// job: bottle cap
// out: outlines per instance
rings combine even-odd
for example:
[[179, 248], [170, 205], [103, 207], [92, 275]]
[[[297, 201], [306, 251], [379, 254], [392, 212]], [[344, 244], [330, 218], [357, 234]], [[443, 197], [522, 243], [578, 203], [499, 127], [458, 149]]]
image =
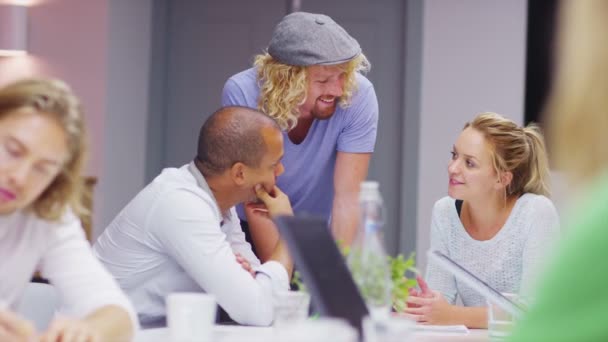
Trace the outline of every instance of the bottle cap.
[[383, 202], [380, 196], [379, 187], [379, 183], [376, 181], [363, 181], [360, 186], [360, 190], [359, 201], [376, 201]]
[[369, 190], [378, 190], [379, 188], [379, 183], [376, 181], [364, 181], [362, 182], [361, 183], [360, 188], [362, 191]]

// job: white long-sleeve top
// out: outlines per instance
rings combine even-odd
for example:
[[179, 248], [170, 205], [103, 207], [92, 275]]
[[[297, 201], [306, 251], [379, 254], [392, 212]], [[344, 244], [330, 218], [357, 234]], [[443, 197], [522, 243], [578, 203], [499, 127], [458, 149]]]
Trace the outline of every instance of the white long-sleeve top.
[[138, 324], [132, 305], [112, 277], [95, 258], [86, 239], [79, 220], [73, 213], [67, 212], [58, 222], [52, 222], [38, 218], [33, 212], [17, 211], [11, 214], [0, 216], [0, 299], [6, 303], [14, 310], [17, 306], [26, 286], [30, 281], [36, 270], [57, 289], [61, 299], [61, 313], [73, 317], [83, 317], [106, 305], [117, 305], [128, 311], [132, 318], [133, 326], [137, 328]]
[[[484, 241], [475, 240], [466, 231], [457, 212], [454, 198], [445, 197], [435, 203], [432, 214], [431, 231], [431, 248], [442, 252], [500, 292], [519, 293], [528, 296], [547, 257], [551, 245], [559, 237], [559, 217], [553, 204], [547, 197], [526, 193], [517, 200], [505, 224], [492, 239]], [[430, 288], [441, 292], [449, 303], [454, 304], [459, 296], [465, 306], [486, 306], [486, 300], [476, 291], [458, 280], [452, 275], [430, 260], [427, 267], [426, 278]]]
[[[214, 295], [219, 305], [238, 323], [253, 325], [269, 325], [273, 318], [273, 295], [275, 291], [288, 289], [288, 276], [284, 266], [274, 260], [261, 264], [246, 241], [234, 208], [223, 216], [215, 199], [204, 178], [191, 162], [180, 168], [167, 168], [137, 195], [114, 219], [94, 245], [95, 254], [113, 275], [132, 301], [143, 327], [157, 324], [166, 317], [165, 297], [172, 292], [199, 291]], [[237, 252], [249, 261], [256, 272], [255, 278], [241, 267], [234, 257]]]

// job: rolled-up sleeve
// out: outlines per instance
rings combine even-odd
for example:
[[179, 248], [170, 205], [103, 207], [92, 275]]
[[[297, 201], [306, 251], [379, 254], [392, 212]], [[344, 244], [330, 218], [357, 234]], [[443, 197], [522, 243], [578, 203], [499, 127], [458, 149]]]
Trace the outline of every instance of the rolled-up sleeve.
[[337, 150], [341, 152], [352, 153], [370, 153], [374, 152], [376, 140], [378, 124], [379, 110], [377, 98], [373, 87], [370, 82], [365, 82], [367, 88], [359, 89], [356, 98], [348, 109], [348, 115], [343, 116], [346, 121], [345, 126], [338, 138], [337, 145]]

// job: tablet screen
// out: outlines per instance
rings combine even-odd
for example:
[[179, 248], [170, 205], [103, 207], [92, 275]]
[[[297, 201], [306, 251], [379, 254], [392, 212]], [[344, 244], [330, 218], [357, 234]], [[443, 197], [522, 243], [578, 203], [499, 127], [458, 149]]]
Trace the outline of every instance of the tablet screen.
[[489, 300], [516, 317], [520, 317], [525, 312], [525, 308], [519, 304], [508, 298], [479, 278], [444, 254], [436, 250], [429, 250], [428, 253], [429, 258], [436, 262], [436, 263], [455, 276], [456, 278], [470, 286], [484, 296]]

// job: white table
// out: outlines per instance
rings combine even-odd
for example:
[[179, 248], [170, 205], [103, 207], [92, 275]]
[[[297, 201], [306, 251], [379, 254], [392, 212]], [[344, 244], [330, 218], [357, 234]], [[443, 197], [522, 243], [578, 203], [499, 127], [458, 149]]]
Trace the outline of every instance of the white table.
[[[270, 341], [272, 337], [273, 331], [271, 327], [256, 327], [232, 325], [214, 325], [213, 342], [226, 342], [249, 341], [255, 342]], [[138, 331], [134, 342], [170, 342], [169, 333], [168, 328], [157, 328]]]
[[[213, 342], [263, 342], [272, 341], [273, 337], [273, 327], [257, 327], [230, 325], [215, 325], [213, 335]], [[438, 342], [445, 341], [476, 342], [489, 341], [487, 330], [470, 329], [468, 334], [437, 333], [435, 332], [415, 332], [413, 338], [408, 341], [423, 342]], [[170, 342], [169, 336], [169, 332], [167, 328], [159, 328], [155, 329], [142, 330], [136, 335], [135, 342]]]
[[463, 342], [485, 342], [490, 340], [486, 329], [469, 329], [469, 333], [467, 334], [437, 333], [423, 332], [415, 332], [411, 341], [420, 342], [437, 342], [446, 341], [450, 342], [454, 341]]

